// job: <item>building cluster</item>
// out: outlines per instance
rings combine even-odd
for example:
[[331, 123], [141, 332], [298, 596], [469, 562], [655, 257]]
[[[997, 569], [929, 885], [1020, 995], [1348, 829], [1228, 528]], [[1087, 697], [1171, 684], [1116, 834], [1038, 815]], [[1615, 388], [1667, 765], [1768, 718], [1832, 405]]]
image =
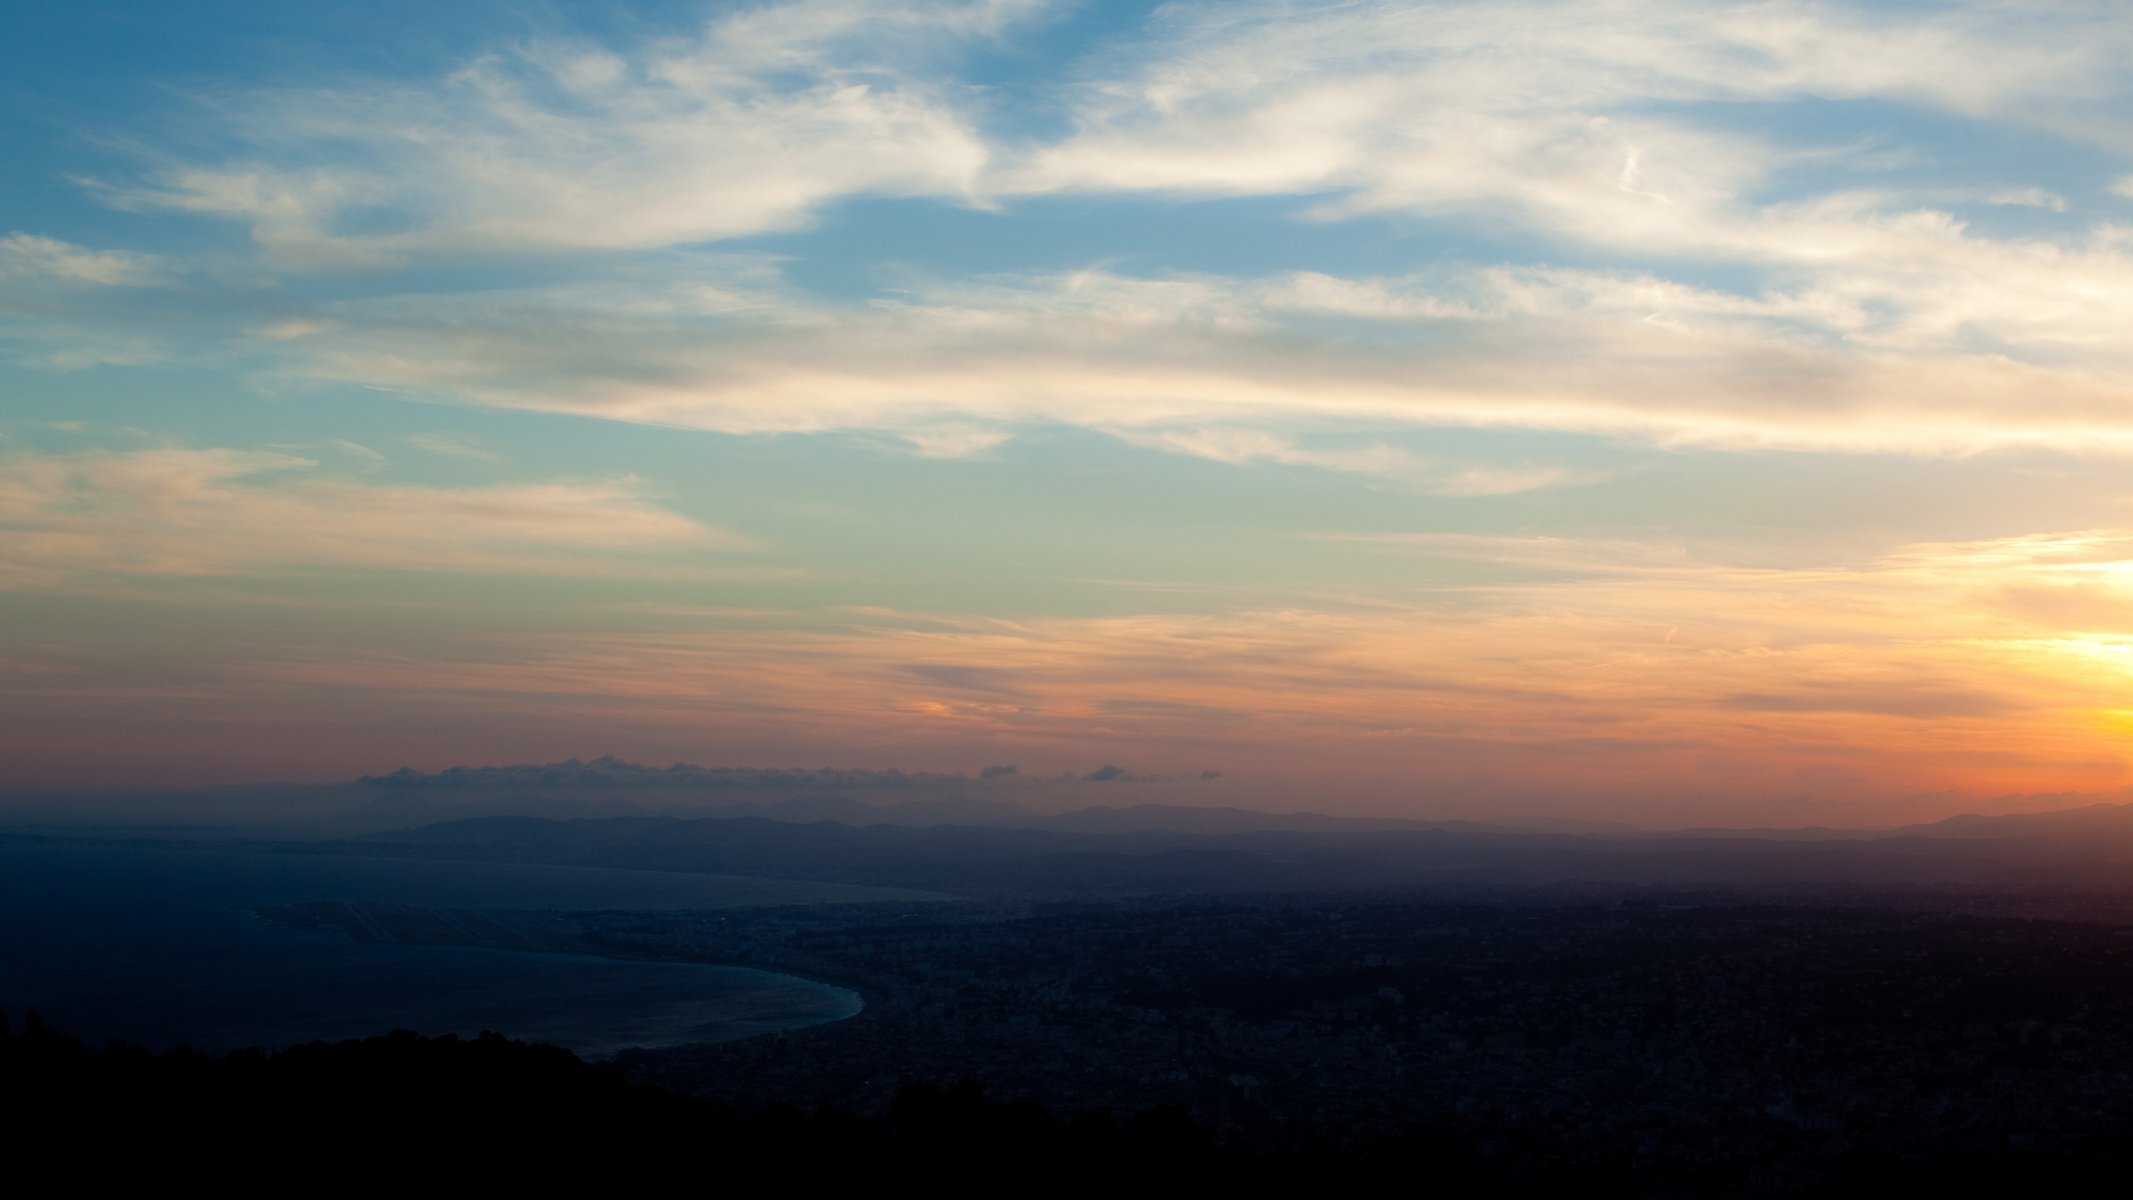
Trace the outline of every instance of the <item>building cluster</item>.
[[846, 982], [869, 997], [862, 1017], [781, 1037], [635, 1055], [630, 1065], [645, 1076], [738, 1103], [877, 1105], [908, 1081], [968, 1078], [1059, 1111], [1177, 1106], [1231, 1131], [1300, 1126], [1367, 1132], [1443, 1122], [1499, 1132], [1507, 1148], [1541, 1131], [1554, 1143], [1672, 1156], [1764, 1160], [1801, 1138], [1836, 1151], [1980, 1136], [2043, 1149], [2115, 1136], [2133, 1114], [2133, 935], [2117, 925], [1856, 906], [1446, 902], [1439, 899], [1330, 896], [1257, 900], [1149, 900], [1052, 908], [913, 905], [583, 918], [586, 943], [610, 952], [736, 961]]
[[752, 965], [846, 985], [865, 995], [866, 1011], [849, 1020], [736, 1042], [627, 1053], [624, 1065], [638, 1077], [745, 1108], [772, 1102], [874, 1111], [911, 1082], [978, 1080], [998, 1099], [1033, 1101], [1058, 1114], [1176, 1107], [1231, 1137], [1284, 1137], [1305, 1129], [1342, 1138], [1402, 1138], [1424, 1129], [1491, 1154], [1618, 1162], [1625, 1155], [1683, 1170], [1748, 1163], [1810, 1185], [1815, 1164], [1865, 1152], [1935, 1158], [1952, 1144], [2051, 1155], [2114, 1141], [2133, 1118], [2133, 929], [2114, 921], [1992, 914], [1973, 899], [1953, 907], [1540, 897], [1490, 899], [1344, 894], [1097, 901], [881, 903], [719, 911], [429, 915], [418, 909], [312, 921], [385, 935], [468, 936], [492, 944]]

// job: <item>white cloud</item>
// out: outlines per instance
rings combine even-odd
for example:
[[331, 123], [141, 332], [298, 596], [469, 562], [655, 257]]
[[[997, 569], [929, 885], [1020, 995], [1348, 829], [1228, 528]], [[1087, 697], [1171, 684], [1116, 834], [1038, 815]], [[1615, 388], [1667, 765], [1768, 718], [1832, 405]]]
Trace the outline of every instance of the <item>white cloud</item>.
[[[898, 434], [937, 454], [983, 449], [1020, 424], [1070, 424], [1225, 461], [1293, 462], [1386, 475], [1410, 470], [1397, 450], [1300, 444], [1295, 433], [1443, 425], [1565, 429], [1696, 443], [1940, 454], [2028, 444], [2083, 450], [2133, 448], [2133, 422], [2121, 400], [2133, 382], [2133, 353], [2115, 333], [2133, 311], [2133, 261], [2114, 251], [1971, 243], [1959, 230], [1929, 222], [1887, 230], [1887, 239], [1962, 270], [1826, 277], [1795, 289], [1739, 294], [1616, 272], [1495, 268], [1395, 279], [1337, 281], [1320, 276], [1130, 278], [1100, 271], [913, 287], [899, 300], [855, 308], [789, 298], [739, 315], [634, 299], [619, 309], [559, 292], [343, 303], [330, 308], [326, 331], [285, 346], [287, 373], [470, 402], [735, 433], [869, 429]], [[1456, 487], [1482, 493], [1540, 479], [1520, 474], [1474, 476]]]
[[747, 540], [648, 504], [633, 481], [571, 482], [456, 488], [360, 483], [317, 477], [312, 460], [276, 452], [168, 448], [118, 453], [0, 457], [0, 580], [13, 587], [64, 588], [98, 577], [260, 575], [307, 567], [355, 567], [485, 573], [689, 573], [688, 552], [748, 548]]
[[12, 277], [51, 282], [116, 287], [136, 287], [160, 283], [164, 272], [157, 256], [125, 251], [95, 250], [56, 239], [17, 231], [0, 238], [0, 278]]
[[1053, 5], [1041, 2], [801, 0], [723, 13], [692, 39], [614, 46], [541, 39], [492, 51], [443, 79], [281, 90], [229, 108], [246, 155], [174, 166], [143, 186], [103, 186], [109, 200], [241, 219], [285, 264], [319, 266], [390, 262], [410, 254], [677, 245], [797, 226], [826, 202], [855, 194], [928, 196], [981, 205], [1035, 193], [1113, 191], [1214, 195], [1325, 194], [1327, 217], [1386, 210], [1483, 213], [1577, 239], [1678, 255], [1754, 240], [1752, 195], [1788, 164], [1846, 153], [1842, 147], [1785, 148], [1729, 124], [1717, 107], [1741, 101], [1873, 98], [1934, 106], [1972, 118], [2057, 120], [2064, 127], [2120, 91], [2116, 66], [2133, 52], [2133, 31], [2110, 4], [2069, 3], [2044, 21], [2019, 6], [1980, 2], [1904, 12], [1782, 1], [1726, 4], [1649, 0], [1602, 5], [1533, 0], [1494, 3], [1202, 4], [1163, 7], [1139, 36], [1110, 40], [1049, 98], [1074, 122], [1071, 134], [1051, 140], [989, 135], [994, 98], [955, 80], [955, 58], [969, 46], [1015, 35]]
[[1430, 494], [1456, 496], [1498, 496], [1589, 482], [1587, 478], [1569, 469], [1543, 465], [1469, 465], [1429, 460], [1400, 447], [1379, 443], [1312, 444], [1262, 429], [1235, 427], [1199, 427], [1155, 430], [1113, 429], [1113, 433], [1134, 444], [1240, 466], [1268, 463], [1316, 468], [1371, 476], [1406, 489]]
[[1128, 439], [1140, 444], [1237, 465], [1246, 465], [1263, 462], [1316, 467], [1375, 475], [1420, 476], [1425, 468], [1415, 456], [1400, 448], [1382, 444], [1347, 447], [1308, 447], [1297, 443], [1294, 439], [1262, 430], [1239, 428], [1196, 428], [1127, 432]]
[[2066, 212], [2069, 206], [2065, 198], [2035, 185], [2029, 187], [1998, 190], [1987, 194], [1987, 202], [1995, 205], [2038, 208], [2058, 212]]
[[901, 430], [899, 434], [920, 457], [944, 459], [970, 458], [982, 455], [1011, 439], [1011, 433], [1005, 430], [960, 423], [949, 423]]
[[[1069, 423], [1209, 457], [1434, 478], [1433, 487], [1480, 494], [1559, 482], [1544, 465], [1449, 475], [1382, 447], [1329, 449], [1306, 434], [1430, 424], [1562, 429], [1686, 443], [1939, 453], [2018, 445], [2133, 447], [2123, 398], [2133, 380], [2133, 233], [2054, 219], [2064, 200], [2038, 187], [1997, 187], [1945, 162], [1930, 187], [1877, 173], [1898, 143], [1809, 145], [1742, 122], [1741, 105], [1866, 98], [2069, 136], [2122, 100], [2133, 27], [2114, 4], [2067, 2], [2039, 21], [2029, 5], [1988, 1], [1907, 7], [1669, 1], [1169, 5], [1045, 91], [1071, 125], [1056, 138], [988, 134], [995, 96], [955, 82], [957, 56], [981, 41], [1013, 35], [1043, 4], [834, 1], [727, 10], [693, 38], [618, 47], [548, 39], [495, 51], [445, 79], [292, 91], [249, 99], [229, 131], [249, 148], [228, 162], [182, 165], [113, 199], [240, 218], [282, 265], [387, 267], [404, 257], [587, 250], [553, 269], [577, 282], [449, 295], [368, 287], [369, 298], [252, 318], [248, 343], [288, 378], [349, 382], [429, 397], [733, 432], [863, 429], [895, 435], [931, 457], [981, 454], [1025, 423]], [[764, 256], [619, 253], [791, 227], [840, 196], [910, 194], [973, 204], [1089, 192], [1310, 196], [1324, 221], [1376, 212], [1485, 221], [1515, 231], [1526, 262], [1348, 279], [1326, 271], [1132, 278], [1109, 270], [925, 281], [867, 307], [803, 299]], [[1937, 206], [1952, 199], [2032, 206], [2051, 233], [1987, 237]], [[48, 336], [44, 362], [130, 361], [146, 354], [117, 321], [73, 341]], [[1595, 246], [1612, 268], [1532, 265], [1590, 259]]]
[[291, 318], [267, 323], [247, 330], [251, 335], [273, 341], [289, 341], [309, 336], [325, 331], [328, 327], [320, 321]]
[[854, 1], [784, 4], [728, 12], [688, 43], [654, 42], [620, 49], [540, 41], [480, 56], [444, 80], [286, 91], [247, 99], [235, 130], [253, 146], [247, 159], [173, 167], [142, 186], [101, 185], [105, 198], [123, 206], [172, 209], [237, 219], [285, 266], [328, 267], [391, 264], [409, 256], [675, 245], [798, 226], [823, 202], [857, 193], [977, 199], [990, 151], [970, 120], [973, 93], [930, 69], [941, 54], [971, 39], [989, 38], [1042, 5], [989, 0], [913, 5]]
[[404, 439], [408, 445], [434, 455], [468, 461], [497, 462], [502, 460], [502, 456], [484, 447], [465, 435], [440, 432], [427, 432], [409, 435]]
[[1942, 108], [1968, 116], [2020, 120], [2119, 92], [2118, 64], [2133, 45], [2133, 30], [2112, 4], [2062, 4], [2048, 21], [2021, 7], [1981, 2], [1905, 11], [1789, 2], [1726, 4], [1661, 0], [1601, 5], [1542, 0], [1485, 4], [1198, 5], [1167, 8], [1153, 35], [1078, 94], [1076, 134], [1039, 150], [1000, 184], [1005, 190], [1168, 190], [1207, 194], [1339, 193], [1329, 213], [1382, 209], [1481, 211], [1520, 218], [1579, 238], [1656, 249], [1748, 211], [1741, 200], [1798, 155], [1736, 128], [1714, 104], [1811, 98], [1881, 98]]

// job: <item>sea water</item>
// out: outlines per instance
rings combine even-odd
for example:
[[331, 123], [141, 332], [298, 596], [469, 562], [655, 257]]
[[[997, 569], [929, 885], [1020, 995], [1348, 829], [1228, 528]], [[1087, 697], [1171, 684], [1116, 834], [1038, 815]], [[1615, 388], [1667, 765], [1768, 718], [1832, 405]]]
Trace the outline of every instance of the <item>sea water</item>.
[[887, 898], [895, 893], [841, 885], [644, 871], [348, 857], [280, 852], [261, 847], [0, 838], [0, 1005], [16, 1023], [33, 1007], [49, 1025], [96, 1041], [115, 1038], [160, 1049], [184, 1045], [206, 1051], [361, 1037], [404, 1028], [431, 1035], [491, 1030], [519, 1039], [556, 1043], [595, 1059], [627, 1047], [727, 1040], [840, 1019], [860, 1011], [855, 993], [815, 981], [750, 969], [479, 948], [359, 943], [338, 933], [295, 930], [254, 915], [252, 907], [326, 900], [495, 909], [681, 909]]

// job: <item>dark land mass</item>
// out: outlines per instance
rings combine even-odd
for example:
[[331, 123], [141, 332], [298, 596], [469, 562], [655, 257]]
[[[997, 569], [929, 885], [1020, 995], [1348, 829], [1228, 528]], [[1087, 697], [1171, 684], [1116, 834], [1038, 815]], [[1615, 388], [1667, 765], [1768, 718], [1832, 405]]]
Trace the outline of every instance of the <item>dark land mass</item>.
[[1327, 1148], [1306, 1156], [1275, 1156], [1222, 1146], [1182, 1113], [1085, 1113], [1065, 1122], [1039, 1106], [990, 1101], [976, 1085], [907, 1087], [877, 1114], [756, 1105], [739, 1111], [630, 1080], [612, 1067], [588, 1065], [562, 1049], [499, 1038], [422, 1037], [407, 1031], [361, 1040], [211, 1056], [181, 1050], [161, 1055], [121, 1044], [92, 1047], [34, 1021], [17, 1033], [0, 1014], [0, 1106], [18, 1179], [80, 1179], [163, 1191], [176, 1178], [208, 1176], [237, 1191], [308, 1192], [352, 1186], [462, 1186], [474, 1190], [701, 1186], [876, 1189], [900, 1184], [960, 1195], [1032, 1178], [1089, 1186], [1126, 1180], [1182, 1187], [1268, 1178], [1319, 1179], [1366, 1167]]
[[[539, 1161], [581, 1164], [608, 1138], [610, 1162], [671, 1163], [684, 1144], [702, 1160], [843, 1184], [922, 1176], [946, 1188], [1060, 1179], [1233, 1185], [1388, 1178], [1452, 1193], [1759, 1196], [2042, 1185], [2126, 1166], [2133, 1112], [2133, 806], [2107, 806], [1880, 831], [1557, 832], [1498, 828], [1354, 828], [1296, 816], [1285, 828], [1228, 830], [1229, 814], [1178, 820], [1159, 806], [984, 825], [639, 816], [563, 820], [501, 815], [272, 848], [291, 854], [597, 866], [918, 888], [947, 898], [681, 911], [526, 912], [342, 901], [261, 908], [267, 919], [367, 940], [735, 964], [856, 988], [868, 1004], [850, 1020], [726, 1044], [623, 1051], [610, 1071], [498, 1040], [404, 1039], [215, 1060], [80, 1048], [14, 1056], [6, 1094], [27, 1129], [45, 1112], [99, 1113], [182, 1131], [218, 1112], [279, 1148], [353, 1137], [392, 1161], [410, 1142], [381, 1128], [471, 1130]], [[75, 1097], [40, 1109], [40, 1089]]]
[[[124, 1050], [63, 1068], [164, 1114], [176, 1097], [253, 1127], [273, 1145], [370, 1128], [387, 1112], [395, 1130], [498, 1128], [562, 1162], [610, 1137], [636, 1171], [684, 1146], [729, 1168], [788, 1161], [831, 1181], [925, 1177], [960, 1187], [1043, 1169], [1043, 1179], [1317, 1183], [1386, 1177], [1455, 1194], [1599, 1194], [1603, 1196], [1790, 1196], [1867, 1189], [1903, 1195], [1950, 1187], [2065, 1185], [2133, 1158], [2133, 920], [2051, 918], [2059, 899], [1970, 894], [1953, 913], [1850, 895], [1812, 904], [1652, 889], [1559, 889], [1529, 893], [1342, 893], [829, 906], [751, 910], [510, 914], [318, 905], [266, 910], [269, 918], [375, 938], [453, 940], [761, 966], [838, 980], [869, 995], [861, 1017], [752, 1041], [624, 1053], [608, 1071], [494, 1040], [386, 1040], [150, 1068]], [[12, 1099], [59, 1085], [9, 1083]]]

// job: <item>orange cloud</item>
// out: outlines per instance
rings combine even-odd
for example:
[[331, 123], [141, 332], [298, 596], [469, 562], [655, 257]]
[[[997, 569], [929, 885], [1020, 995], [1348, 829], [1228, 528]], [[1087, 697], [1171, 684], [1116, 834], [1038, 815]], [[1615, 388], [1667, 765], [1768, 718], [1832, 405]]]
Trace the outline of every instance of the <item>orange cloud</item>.
[[406, 697], [532, 727], [654, 732], [662, 745], [740, 744], [880, 755], [895, 765], [955, 767], [995, 753], [1066, 765], [1094, 754], [1168, 771], [1216, 766], [1272, 799], [1435, 812], [1592, 804], [1666, 820], [1773, 819], [1801, 795], [1842, 797], [1849, 821], [1917, 816], [1901, 797], [1926, 790], [2031, 791], [2113, 787], [2125, 779], [2123, 699], [2133, 679], [2133, 629], [2082, 629], [1974, 601], [2019, 579], [2100, 567], [2119, 534], [1910, 547], [1855, 566], [1776, 570], [1622, 555], [1611, 575], [1579, 570], [1589, 548], [1562, 542], [1565, 579], [1451, 591], [1408, 606], [1003, 621], [866, 610], [814, 629], [751, 613], [679, 615], [648, 630], [487, 637], [461, 657], [391, 654], [258, 663], [226, 674], [228, 684], [283, 692]]

